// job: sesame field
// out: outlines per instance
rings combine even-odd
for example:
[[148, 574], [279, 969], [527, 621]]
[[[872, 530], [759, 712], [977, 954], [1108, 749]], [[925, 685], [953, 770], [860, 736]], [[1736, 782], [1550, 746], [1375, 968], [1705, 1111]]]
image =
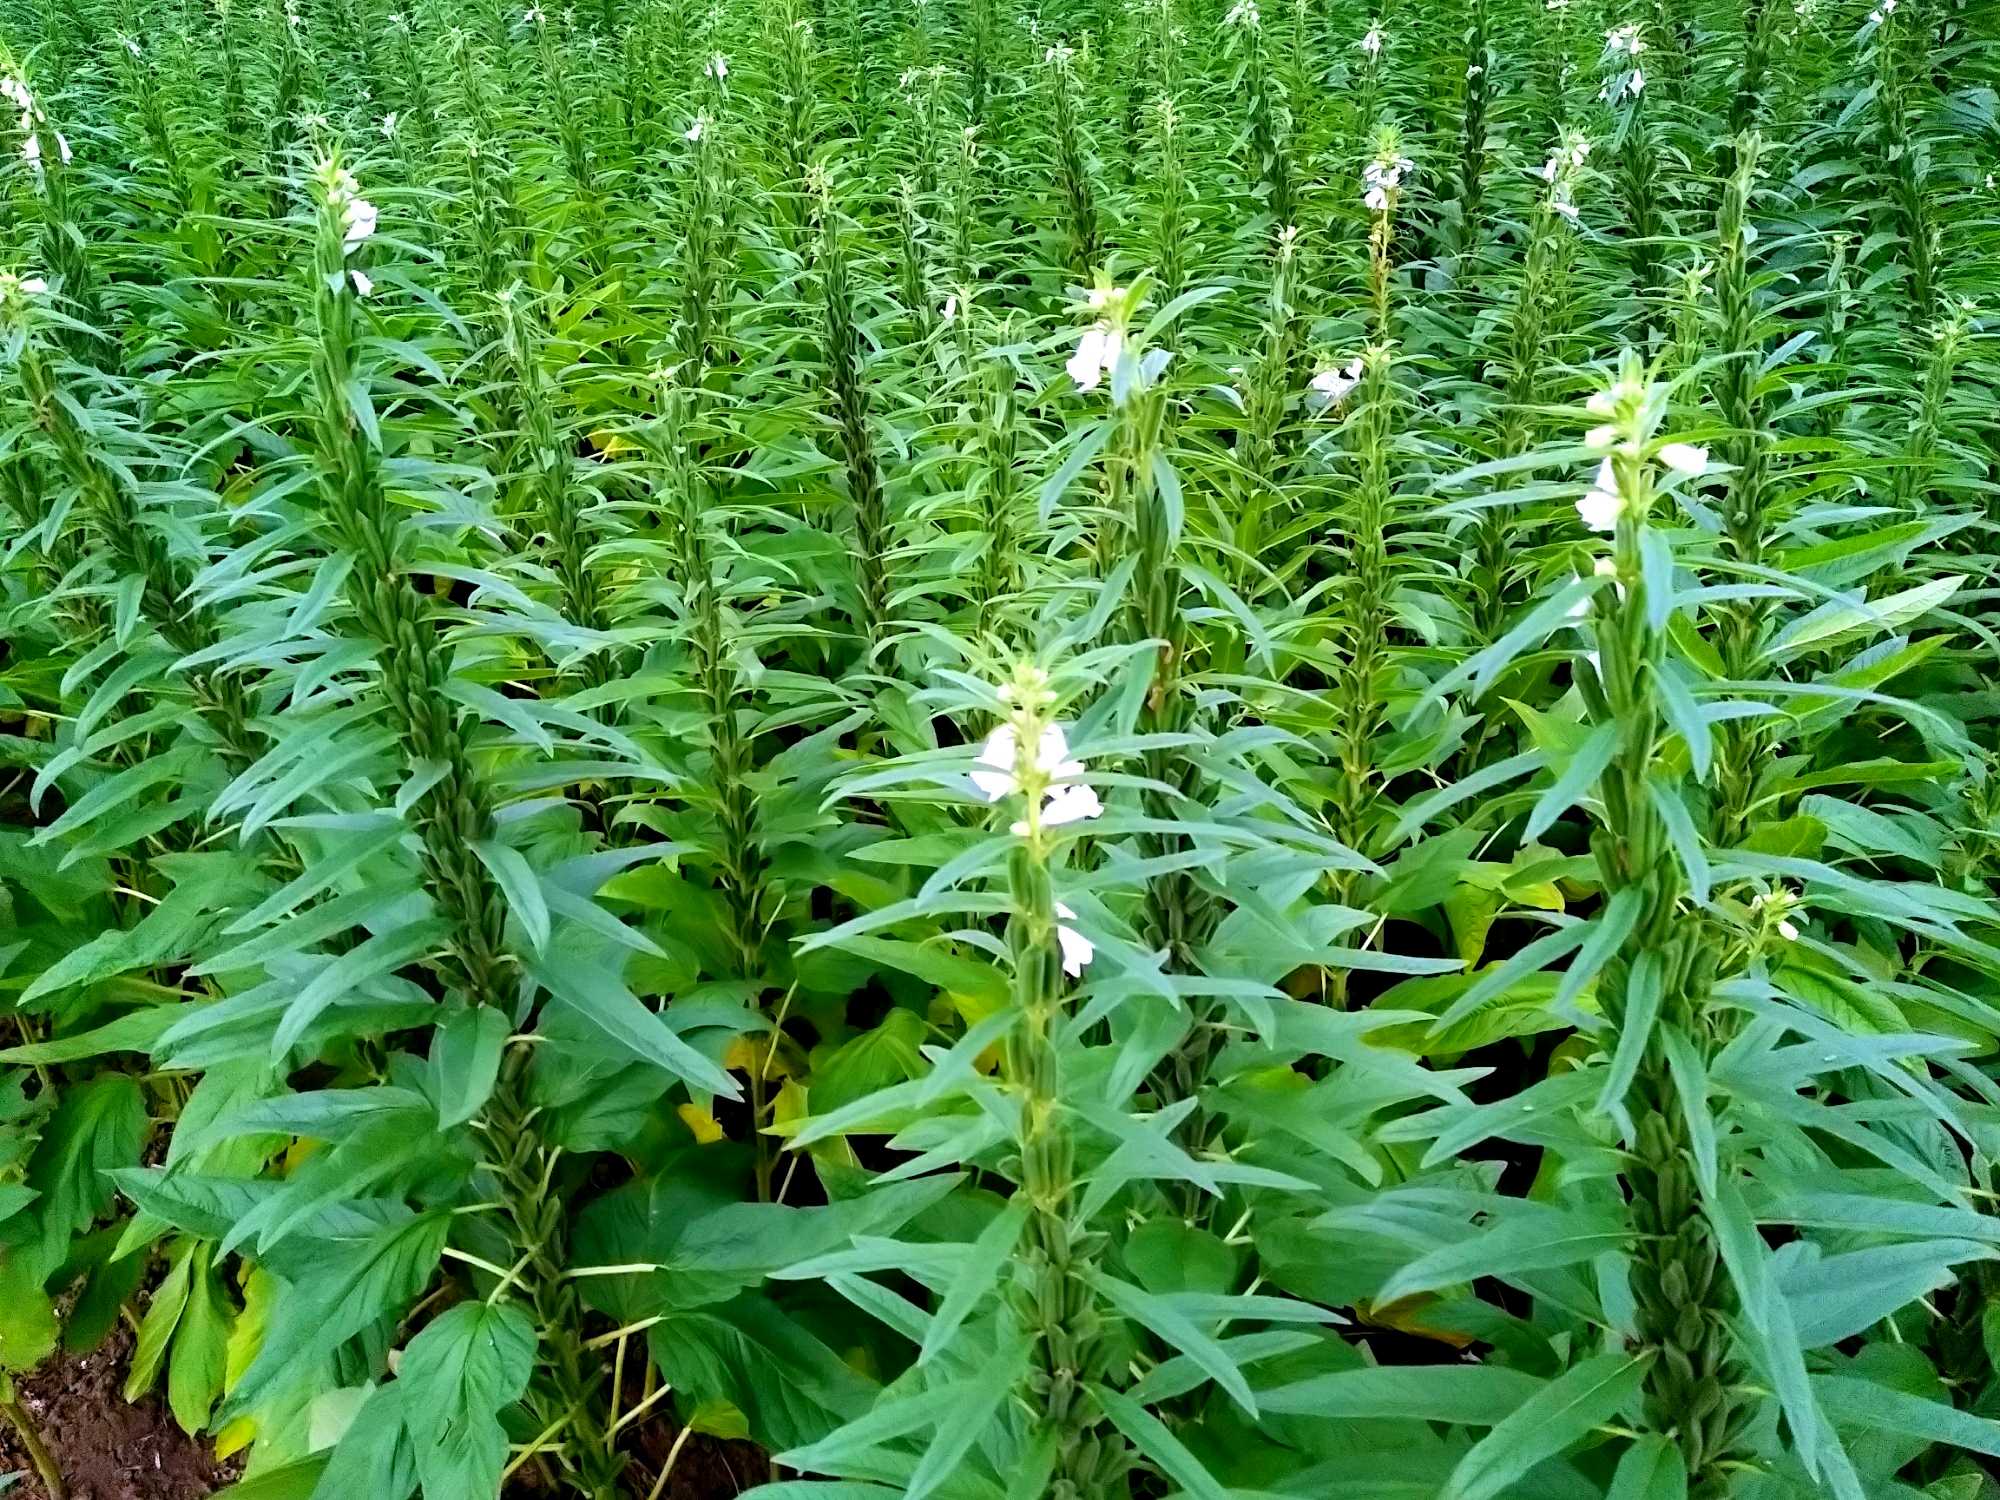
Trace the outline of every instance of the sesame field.
[[2000, 1500], [2000, 0], [942, 0], [0, 0], [0, 1492], [19, 1500]]

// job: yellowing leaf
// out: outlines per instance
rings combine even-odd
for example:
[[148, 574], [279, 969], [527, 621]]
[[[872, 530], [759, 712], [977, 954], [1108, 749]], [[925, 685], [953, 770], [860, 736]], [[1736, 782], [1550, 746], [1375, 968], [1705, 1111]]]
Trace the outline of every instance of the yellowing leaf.
[[677, 1105], [677, 1114], [700, 1145], [709, 1145], [725, 1139], [725, 1132], [710, 1111], [692, 1102]]

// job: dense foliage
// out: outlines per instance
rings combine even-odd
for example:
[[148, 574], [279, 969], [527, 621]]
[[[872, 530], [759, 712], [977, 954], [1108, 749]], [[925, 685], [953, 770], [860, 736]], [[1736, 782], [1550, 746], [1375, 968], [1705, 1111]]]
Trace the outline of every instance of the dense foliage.
[[[745, 1437], [771, 1456], [763, 1500], [1492, 1500], [1993, 1500], [1999, 1443], [2000, 717], [1993, 347], [1979, 303], [2000, 293], [2000, 24], [1982, 0], [1418, 0], [1377, 17], [1344, 0], [605, 0], [576, 10], [433, 0], [0, 0], [0, 610], [0, 1371], [24, 1372], [136, 1325], [130, 1383], [247, 1464], [242, 1500], [665, 1496], [690, 1445]], [[1, 1372], [0, 1410], [34, 1449], [33, 1415]]]

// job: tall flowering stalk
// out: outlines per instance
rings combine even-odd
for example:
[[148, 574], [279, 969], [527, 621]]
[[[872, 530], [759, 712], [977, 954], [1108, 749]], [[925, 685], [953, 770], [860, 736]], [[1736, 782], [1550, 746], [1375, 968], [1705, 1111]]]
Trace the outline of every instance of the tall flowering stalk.
[[[115, 560], [121, 577], [136, 586], [139, 613], [175, 651], [186, 657], [207, 651], [221, 639], [221, 623], [211, 609], [191, 599], [191, 571], [171, 554], [158, 518], [144, 516], [128, 469], [105, 460], [96, 437], [81, 421], [83, 405], [39, 325], [51, 290], [45, 280], [0, 273], [0, 353], [12, 366], [31, 422], [51, 452], [55, 469], [77, 496], [78, 513], [101, 548]], [[261, 743], [250, 727], [251, 707], [237, 679], [208, 669], [188, 673], [189, 686], [206, 723], [240, 767], [256, 757]], [[42, 547], [52, 566], [66, 574], [78, 555], [74, 542], [55, 531], [57, 515], [42, 511]], [[47, 484], [50, 476], [38, 474], [36, 483]]]
[[1930, 327], [1937, 315], [1937, 280], [1938, 230], [1933, 220], [1929, 194], [1930, 149], [1911, 127], [1911, 83], [1923, 75], [1909, 62], [1911, 21], [1897, 7], [1896, 0], [1885, 0], [1868, 18], [1863, 34], [1874, 65], [1876, 141], [1878, 157], [1897, 221], [1900, 246], [1907, 268], [1906, 296], [1901, 300], [1906, 312], [1906, 326], [1914, 330]]
[[1937, 451], [1943, 436], [1955, 376], [1968, 355], [1970, 326], [1966, 311], [1959, 307], [1948, 314], [1932, 329], [1927, 363], [1900, 465], [1895, 474], [1892, 499], [1898, 508], [1917, 514], [1925, 513], [1937, 464]]
[[[543, 334], [538, 313], [523, 288], [505, 290], [499, 299], [505, 360], [512, 380], [521, 428], [520, 456], [528, 502], [526, 519], [544, 541], [550, 567], [558, 581], [560, 610], [569, 621], [592, 633], [602, 634], [611, 622], [604, 582], [590, 555], [596, 540], [591, 534], [590, 495], [576, 473], [575, 443], [562, 430], [558, 417], [558, 396], [543, 362]], [[587, 657], [581, 675], [588, 686], [600, 685], [609, 678], [613, 664], [609, 652], [597, 649]]]
[[1488, 117], [1495, 57], [1488, 40], [1486, 0], [1472, 0], [1466, 37], [1465, 91], [1460, 151], [1460, 253], [1474, 255], [1481, 240], [1484, 186], [1489, 150]]
[[1154, 169], [1150, 175], [1155, 197], [1153, 212], [1153, 259], [1161, 285], [1170, 295], [1177, 294], [1187, 283], [1188, 191], [1183, 138], [1183, 123], [1173, 97], [1162, 95], [1150, 110], [1153, 127]]
[[[312, 266], [314, 437], [318, 456], [320, 516], [331, 542], [354, 561], [345, 586], [356, 622], [377, 647], [380, 690], [411, 773], [432, 778], [408, 814], [421, 842], [426, 886], [446, 922], [447, 937], [436, 967], [452, 1004], [513, 1015], [521, 961], [508, 943], [505, 902], [489, 863], [495, 833], [496, 791], [473, 757], [473, 722], [447, 694], [450, 658], [432, 609], [403, 563], [407, 523], [386, 489], [380, 438], [356, 407], [371, 399], [359, 355], [358, 304], [369, 288], [365, 248], [376, 230], [378, 214], [348, 171], [329, 159], [312, 176], [317, 228]], [[551, 1183], [557, 1151], [532, 1128], [525, 1073], [526, 1048], [510, 1048], [485, 1116], [486, 1135], [520, 1261], [510, 1273], [540, 1332], [547, 1380], [531, 1389], [528, 1403], [538, 1431], [569, 1435], [563, 1450], [574, 1487], [592, 1500], [610, 1500], [621, 1461], [603, 1424], [597, 1393], [598, 1375], [584, 1359], [580, 1299], [565, 1262], [566, 1212]]]
[[1016, 1284], [1016, 1315], [1032, 1340], [1031, 1370], [1022, 1394], [1038, 1437], [1052, 1445], [1056, 1459], [1046, 1492], [1051, 1500], [1093, 1500], [1119, 1492], [1131, 1462], [1124, 1441], [1100, 1416], [1088, 1387], [1107, 1375], [1112, 1355], [1092, 1279], [1105, 1249], [1105, 1236], [1078, 1220], [1078, 1166], [1064, 1053], [1069, 1043], [1068, 980], [1080, 974], [1093, 955], [1055, 896], [1053, 873], [1069, 839], [1064, 829], [1101, 811], [1096, 793], [1081, 779], [1086, 767], [1070, 755], [1064, 727], [1054, 719], [1057, 698], [1042, 670], [1024, 664], [999, 691], [1008, 716], [986, 741], [974, 781], [991, 800], [1004, 801], [1015, 841], [1007, 863], [1008, 912], [1005, 939], [1016, 1019], [1004, 1042], [1002, 1070], [1017, 1107], [1018, 1192], [1029, 1206], [1023, 1242], [1027, 1273]]
[[1053, 168], [1057, 193], [1062, 203], [1066, 241], [1066, 262], [1077, 275], [1086, 275], [1101, 262], [1103, 250], [1096, 193], [1080, 120], [1080, 84], [1075, 72], [1073, 49], [1059, 41], [1045, 49], [1044, 66], [1052, 132]]
[[847, 253], [830, 183], [821, 172], [814, 187], [819, 223], [817, 264], [822, 320], [822, 346], [829, 414], [839, 431], [853, 521], [858, 602], [856, 619], [866, 650], [880, 642], [888, 622], [889, 576], [888, 555], [893, 539], [886, 493], [875, 445], [869, 387], [862, 368], [863, 343], [855, 318]]
[[1280, 92], [1272, 81], [1258, 0], [1238, 0], [1225, 19], [1225, 27], [1241, 36], [1244, 55], [1243, 83], [1252, 169], [1262, 188], [1264, 205], [1280, 225], [1294, 222], [1296, 207]]
[[1235, 514], [1235, 575], [1238, 591], [1248, 597], [1271, 566], [1264, 556], [1270, 513], [1279, 494], [1280, 437], [1295, 396], [1295, 369], [1298, 364], [1302, 317], [1296, 304], [1295, 288], [1299, 272], [1299, 233], [1293, 226], [1279, 228], [1271, 261], [1271, 274], [1264, 326], [1264, 345], [1241, 390], [1245, 422], [1238, 436], [1236, 458], [1244, 490]]
[[[1724, 525], [1731, 561], [1752, 569], [1767, 565], [1772, 532], [1769, 440], [1760, 389], [1764, 343], [1754, 270], [1755, 229], [1748, 212], [1763, 144], [1754, 132], [1733, 142], [1734, 171], [1726, 187], [1718, 225], [1718, 343], [1727, 356], [1716, 377], [1715, 400], [1731, 430], [1722, 453], [1730, 467]], [[1734, 844], [1747, 831], [1754, 785], [1771, 736], [1759, 720], [1745, 720], [1723, 726], [1717, 768], [1719, 834], [1726, 844]], [[1727, 612], [1720, 650], [1728, 675], [1741, 679], [1753, 668], [1771, 606], [1766, 598], [1737, 600]]]
[[81, 360], [106, 363], [114, 352], [105, 325], [98, 278], [86, 250], [90, 240], [72, 198], [73, 150], [67, 137], [51, 122], [20, 68], [0, 45], [0, 121], [11, 120], [10, 136], [29, 175], [41, 210], [36, 257], [77, 315], [64, 323], [59, 337], [72, 355]]
[[1662, 205], [1658, 151], [1645, 108], [1646, 70], [1642, 58], [1649, 50], [1639, 25], [1627, 22], [1608, 31], [1601, 62], [1604, 79], [1598, 98], [1609, 105], [1615, 120], [1611, 144], [1617, 154], [1616, 173], [1630, 234], [1630, 253], [1634, 285], [1642, 305], [1662, 290], [1660, 271], [1664, 254], [1661, 238], [1666, 228]]
[[1590, 444], [1605, 451], [1595, 481], [1577, 509], [1587, 528], [1610, 536], [1589, 618], [1594, 654], [1578, 666], [1576, 680], [1592, 723], [1608, 725], [1614, 748], [1596, 787], [1604, 813], [1591, 847], [1607, 897], [1607, 922], [1626, 934], [1599, 976], [1597, 989], [1612, 1039], [1631, 1029], [1643, 1050], [1621, 1105], [1629, 1142], [1622, 1175], [1631, 1219], [1631, 1281], [1642, 1352], [1653, 1354], [1644, 1379], [1645, 1414], [1654, 1431], [1672, 1434], [1685, 1462], [1690, 1495], [1720, 1494], [1755, 1409], [1743, 1390], [1744, 1375], [1730, 1324], [1739, 1309], [1700, 1190], [1690, 1121], [1706, 1113], [1680, 1097], [1698, 1070], [1688, 1060], [1711, 1052], [1724, 1030], [1709, 1000], [1724, 956], [1712, 933], [1686, 913], [1687, 882], [1663, 811], [1677, 795], [1660, 760], [1667, 729], [1662, 710], [1667, 628], [1647, 600], [1659, 571], [1647, 554], [1662, 545], [1652, 517], [1662, 477], [1699, 473], [1706, 459], [1687, 445], [1659, 439], [1667, 389], [1644, 381], [1637, 358], [1628, 354], [1616, 384], [1592, 397]]
[[702, 372], [720, 362], [727, 330], [727, 300], [733, 291], [732, 263], [734, 252], [728, 153], [721, 133], [720, 116], [705, 109], [695, 114], [684, 133], [690, 163], [685, 175], [682, 248], [679, 263], [681, 306], [677, 326], [679, 348], [690, 379], [699, 381]]
[[[732, 978], [756, 986], [761, 1004], [769, 965], [766, 948], [780, 898], [768, 878], [769, 860], [762, 845], [752, 778], [757, 769], [749, 709], [721, 561], [728, 540], [716, 513], [713, 485], [700, 463], [704, 395], [669, 368], [652, 372], [658, 413], [640, 429], [648, 454], [649, 477], [666, 523], [688, 680], [700, 708], [698, 743], [707, 757], [688, 778], [689, 796], [709, 820], [706, 848], [721, 897]], [[764, 1131], [772, 1109], [770, 1052], [780, 1041], [775, 1029], [748, 1070], [757, 1201], [770, 1203], [774, 1195], [774, 1143]]]
[[[1568, 252], [1580, 211], [1575, 200], [1591, 149], [1588, 138], [1569, 130], [1553, 148], [1539, 175], [1545, 189], [1538, 197], [1518, 288], [1508, 313], [1505, 338], [1506, 360], [1500, 428], [1500, 457], [1509, 458], [1528, 452], [1537, 435], [1535, 406], [1544, 398], [1545, 373], [1551, 365], [1551, 324], [1559, 289], [1558, 267]], [[1481, 639], [1490, 643], [1501, 635], [1512, 609], [1511, 572], [1514, 565], [1513, 532], [1508, 509], [1494, 505], [1481, 511], [1475, 528], [1476, 625]]]

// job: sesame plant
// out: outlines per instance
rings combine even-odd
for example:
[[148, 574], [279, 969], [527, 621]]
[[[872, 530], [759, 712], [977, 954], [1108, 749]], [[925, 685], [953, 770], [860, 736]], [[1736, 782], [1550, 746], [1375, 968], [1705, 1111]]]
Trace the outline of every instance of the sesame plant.
[[1401, 10], [1341, 0], [647, 0], [557, 7], [467, 0], [0, 0], [0, 1489], [59, 1500], [76, 1487], [43, 1394], [81, 1357], [115, 1360], [126, 1394], [226, 1462], [237, 1500], [722, 1500], [2000, 1500], [2000, 745], [1996, 429], [2000, 32], [1983, 6], [1930, 0], [1433, 0]]

